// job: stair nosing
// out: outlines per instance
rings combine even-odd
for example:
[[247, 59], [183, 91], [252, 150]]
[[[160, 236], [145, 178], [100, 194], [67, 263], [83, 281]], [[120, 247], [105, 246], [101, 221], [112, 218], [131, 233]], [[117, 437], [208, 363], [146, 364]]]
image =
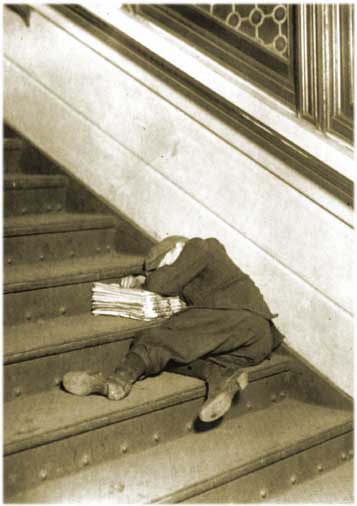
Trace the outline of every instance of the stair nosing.
[[[47, 222], [39, 223], [25, 224], [29, 217], [32, 219], [38, 215], [28, 215], [25, 217], [8, 217], [4, 218], [4, 237], [14, 237], [31, 235], [52, 234], [63, 232], [73, 232], [85, 230], [95, 230], [100, 229], [115, 228], [115, 219], [110, 215], [101, 214], [77, 213], [49, 213], [46, 217]], [[15, 224], [11, 222], [20, 222]], [[20, 224], [22, 220], [24, 223]]]
[[[70, 271], [66, 273], [58, 275], [47, 275], [42, 278], [37, 277], [23, 281], [18, 281], [12, 282], [5, 279], [4, 288], [4, 294], [20, 292], [45, 288], [71, 285], [97, 281], [114, 278], [126, 274], [141, 274], [143, 271], [143, 257], [138, 260], [139, 256], [119, 254], [115, 255], [104, 255], [96, 257], [83, 257], [75, 261], [71, 261], [71, 264], [75, 263], [81, 266], [85, 260], [94, 259], [98, 261], [97, 265], [88, 267], [87, 270], [78, 273]], [[51, 266], [65, 264], [69, 264], [68, 260], [61, 262], [53, 261], [42, 264], [43, 270], [47, 269]], [[128, 259], [133, 256], [133, 264], [127, 265], [120, 265], [120, 259], [124, 256]], [[114, 267], [110, 266], [100, 267], [101, 261], [112, 258], [115, 265]], [[10, 269], [15, 270], [16, 266]]]
[[3, 181], [4, 190], [9, 191], [14, 191], [26, 189], [31, 189], [54, 188], [60, 187], [66, 188], [68, 184], [68, 180], [65, 176], [57, 175], [42, 175], [34, 174], [12, 173], [5, 173]]
[[24, 146], [24, 141], [18, 138], [14, 137], [14, 138], [9, 137], [4, 139], [4, 149], [8, 151], [22, 150]]

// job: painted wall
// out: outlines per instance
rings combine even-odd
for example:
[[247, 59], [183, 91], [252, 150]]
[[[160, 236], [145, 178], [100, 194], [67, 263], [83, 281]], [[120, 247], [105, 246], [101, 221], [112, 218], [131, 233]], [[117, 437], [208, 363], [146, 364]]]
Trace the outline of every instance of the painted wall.
[[26, 28], [17, 16], [5, 9], [4, 41], [5, 65], [4, 107], [6, 121], [90, 188], [156, 238], [178, 233], [190, 236], [215, 236], [223, 242], [232, 258], [253, 277], [263, 292], [273, 312], [281, 314], [276, 323], [286, 335], [289, 344], [345, 391], [351, 394], [353, 390], [352, 357], [353, 331], [352, 250], [353, 236], [352, 229], [210, 131], [158, 93], [152, 76], [123, 56], [110, 50], [47, 8], [42, 7], [31, 15], [31, 28]]

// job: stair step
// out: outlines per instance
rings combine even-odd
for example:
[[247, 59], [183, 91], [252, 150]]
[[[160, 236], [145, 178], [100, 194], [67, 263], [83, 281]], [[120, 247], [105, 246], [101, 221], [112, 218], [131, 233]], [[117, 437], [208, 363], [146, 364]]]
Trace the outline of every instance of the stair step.
[[52, 176], [44, 175], [29, 175], [12, 173], [4, 175], [4, 216], [11, 216], [44, 213], [59, 212], [63, 210], [65, 206], [66, 189], [67, 181], [66, 177], [56, 175]]
[[76, 315], [20, 324], [5, 328], [4, 345], [3, 351], [5, 364], [10, 364], [48, 356], [75, 350], [94, 345], [104, 344], [132, 336], [136, 331], [158, 323], [147, 322], [126, 318], [106, 316], [94, 316], [89, 312]]
[[135, 273], [142, 273], [143, 267], [143, 256], [123, 254], [109, 254], [101, 257], [88, 257], [83, 259], [69, 260], [65, 260], [58, 262], [49, 262], [32, 266], [30, 270], [26, 265], [13, 266], [15, 267], [5, 273], [5, 283], [4, 287], [5, 293], [10, 293], [71, 284], [75, 284], [87, 281], [96, 281], [105, 278], [110, 278], [116, 276], [123, 271], [126, 272], [130, 269]]
[[4, 396], [6, 401], [16, 398], [50, 389], [55, 385], [59, 383], [65, 373], [72, 370], [87, 368], [92, 369], [100, 369], [108, 373], [113, 371], [121, 359], [128, 351], [132, 337], [140, 330], [154, 324], [118, 317], [100, 316], [96, 317], [88, 313], [78, 315], [56, 318], [35, 323], [28, 323], [16, 325], [6, 329], [4, 340]]
[[[90, 315], [79, 315], [72, 317], [65, 317], [44, 321], [40, 324], [27, 324], [17, 325], [5, 331], [5, 357], [4, 378], [5, 382], [4, 395], [6, 401], [47, 390], [60, 383], [61, 379], [66, 372], [85, 368], [95, 370], [99, 369], [110, 374], [129, 350], [132, 337], [141, 329], [157, 324], [149, 322], [137, 322], [123, 318], [103, 317], [94, 317]], [[264, 376], [272, 375], [289, 370], [290, 364], [289, 360], [285, 357], [276, 356], [264, 366], [263, 371]], [[263, 373], [258, 368], [250, 371], [251, 380], [255, 380]]]
[[[260, 502], [267, 494], [263, 482], [254, 473], [270, 472], [268, 465], [280, 465], [282, 458], [286, 461], [294, 456], [301, 461], [305, 452], [315, 451], [308, 460], [315, 466], [313, 456], [322, 447], [350, 432], [353, 426], [351, 413], [317, 405], [306, 404], [293, 398], [287, 398], [282, 402], [256, 412], [233, 418], [211, 430], [191, 433], [174, 440], [148, 448], [139, 455], [127, 453], [117, 458], [98, 465], [92, 465], [69, 476], [45, 481], [37, 487], [14, 496], [9, 502], [27, 502], [84, 503], [90, 498], [99, 504], [159, 502], [174, 503], [198, 497], [235, 481], [236, 485], [235, 503], [250, 495], [252, 502]], [[327, 469], [330, 463], [325, 459], [321, 464]], [[51, 477], [43, 467], [41, 476]], [[274, 474], [274, 482], [279, 482], [281, 475]], [[351, 437], [344, 445], [353, 443]], [[248, 477], [249, 487], [244, 482]], [[44, 413], [43, 424], [47, 418]]]
[[[180, 395], [180, 400], [189, 398], [193, 390], [196, 397], [198, 385], [199, 396], [202, 392], [202, 381], [171, 373], [165, 372], [160, 375], [135, 384], [134, 388], [130, 396], [118, 402], [108, 400], [102, 396], [78, 397], [67, 393], [58, 388], [5, 403], [6, 416], [4, 437], [5, 443], [5, 454], [11, 453], [30, 448], [38, 444], [42, 444], [104, 425], [110, 421], [112, 422], [128, 418], [128, 410], [135, 409], [135, 416], [153, 410], [152, 402], [166, 403], [168, 395]], [[268, 360], [257, 366], [246, 368], [250, 381], [258, 381], [264, 378], [289, 370], [290, 360], [277, 354], [272, 360]], [[28, 428], [19, 415], [22, 410], [30, 421]], [[57, 416], [59, 410], [62, 416]], [[45, 418], [47, 423], [42, 423]]]
[[16, 216], [4, 219], [4, 259], [8, 266], [24, 262], [29, 263], [58, 260], [107, 253], [113, 249], [115, 230], [115, 221], [111, 215], [58, 213], [57, 214]]
[[[204, 424], [196, 419], [205, 391], [202, 381], [166, 372], [135, 384], [130, 396], [118, 402], [108, 400], [100, 396], [80, 397], [73, 396], [58, 388], [5, 403], [5, 427], [4, 431], [7, 477], [6, 487], [10, 494], [22, 487], [31, 487], [38, 483], [41, 471], [44, 467], [52, 478], [78, 471], [83, 455], [87, 455], [94, 465], [127, 452], [136, 452], [183, 435], [193, 430], [199, 432], [218, 423]], [[274, 360], [247, 369], [251, 382], [227, 415], [225, 419], [266, 408], [273, 402], [277, 404], [285, 401], [288, 395], [285, 389], [289, 380], [289, 362], [277, 355]], [[53, 460], [54, 453], [58, 457]]]
[[106, 254], [100, 256], [32, 264], [30, 269], [26, 264], [15, 265], [10, 269], [6, 269], [4, 289], [5, 294], [4, 319], [5, 326], [26, 321], [35, 321], [39, 319], [56, 317], [64, 314], [70, 315], [91, 311], [91, 289], [94, 281], [106, 280], [107, 282], [116, 281], [122, 276], [129, 274], [142, 274], [143, 262], [143, 257], [134, 255], [122, 254]]
[[[144, 414], [159, 406], [167, 405], [172, 397], [177, 403], [177, 395], [181, 401], [202, 395], [203, 390], [202, 382], [198, 380], [168, 373], [163, 373], [160, 377], [148, 378], [144, 381], [136, 383], [130, 396], [120, 401], [111, 401], [99, 395], [84, 397], [73, 396], [59, 388], [55, 388], [45, 392], [5, 403], [6, 420], [4, 426], [5, 455], [21, 451], [58, 440], [116, 422]], [[26, 414], [26, 419], [20, 416], [21, 412]]]

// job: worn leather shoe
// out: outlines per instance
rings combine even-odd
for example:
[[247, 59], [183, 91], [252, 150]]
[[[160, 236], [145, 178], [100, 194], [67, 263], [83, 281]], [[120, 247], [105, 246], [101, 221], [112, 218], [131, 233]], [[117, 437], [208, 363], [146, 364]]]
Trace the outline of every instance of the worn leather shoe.
[[223, 376], [218, 382], [208, 383], [208, 398], [199, 411], [199, 418], [204, 422], [212, 422], [220, 418], [226, 414], [230, 408], [234, 397], [239, 390], [244, 390], [248, 384], [248, 375], [246, 371], [238, 371], [231, 373], [227, 376]]
[[65, 390], [75, 395], [81, 396], [85, 396], [96, 393], [106, 396], [109, 400], [119, 400], [127, 396], [131, 391], [133, 382], [131, 380], [129, 376], [125, 375], [125, 370], [123, 374], [118, 373], [111, 376], [106, 376], [101, 372], [79, 371], [73, 371], [65, 374], [63, 378], [63, 386]]

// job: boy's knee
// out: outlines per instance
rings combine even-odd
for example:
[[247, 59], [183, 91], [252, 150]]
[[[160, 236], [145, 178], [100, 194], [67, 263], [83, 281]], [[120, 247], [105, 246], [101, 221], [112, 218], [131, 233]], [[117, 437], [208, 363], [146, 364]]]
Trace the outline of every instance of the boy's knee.
[[250, 356], [254, 364], [254, 365], [258, 365], [271, 355], [273, 347], [273, 343], [271, 330], [268, 321], [264, 319], [264, 322], [260, 322], [259, 330], [256, 334], [256, 339], [250, 350]]

